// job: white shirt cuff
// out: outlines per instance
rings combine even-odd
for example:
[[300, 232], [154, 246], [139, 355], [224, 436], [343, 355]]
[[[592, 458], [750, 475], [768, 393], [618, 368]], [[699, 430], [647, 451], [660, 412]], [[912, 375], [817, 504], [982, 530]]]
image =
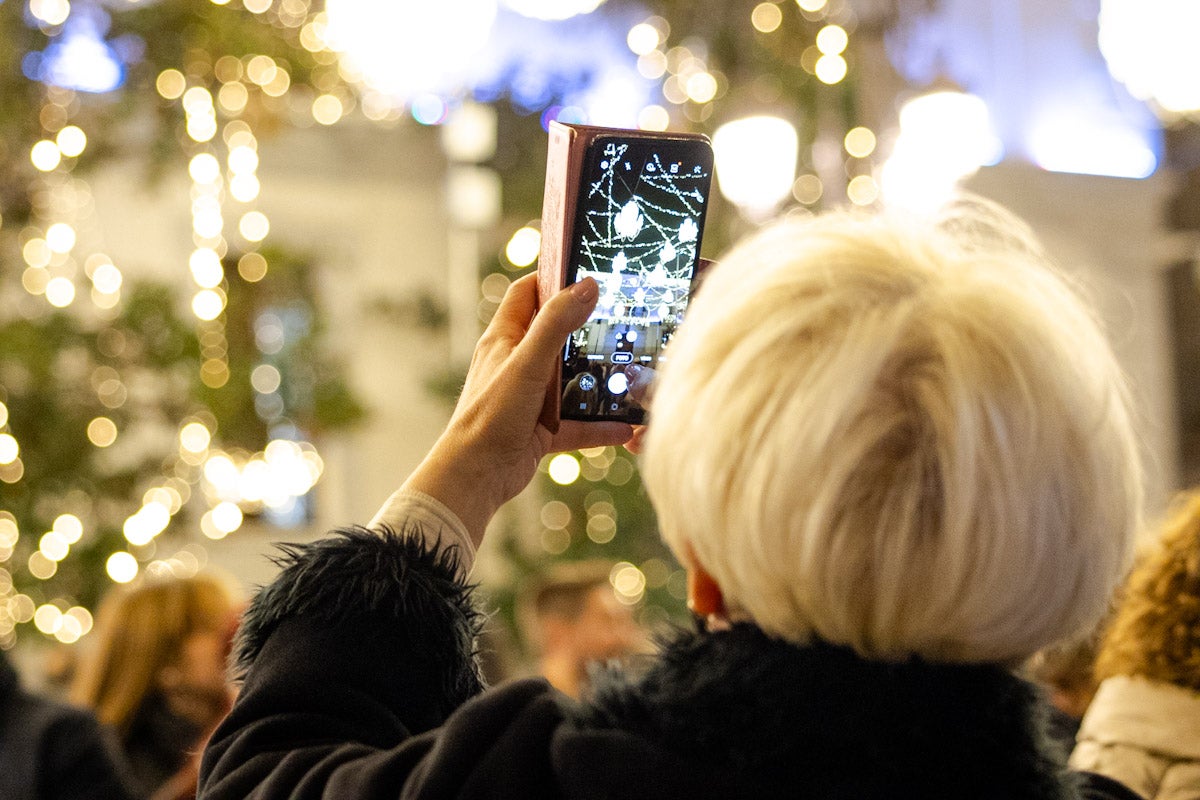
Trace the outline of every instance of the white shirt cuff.
[[450, 547], [458, 547], [459, 578], [465, 581], [474, 563], [476, 550], [465, 526], [455, 513], [438, 500], [427, 494], [411, 489], [400, 489], [392, 494], [368, 524], [368, 528], [377, 529], [385, 524], [397, 532], [415, 527], [429, 540], [429, 544], [438, 544], [444, 549]]

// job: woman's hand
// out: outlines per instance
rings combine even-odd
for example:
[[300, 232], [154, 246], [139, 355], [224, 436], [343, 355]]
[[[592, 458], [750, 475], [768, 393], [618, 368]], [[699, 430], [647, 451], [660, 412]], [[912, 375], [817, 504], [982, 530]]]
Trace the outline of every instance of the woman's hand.
[[426, 458], [404, 485], [434, 497], [460, 516], [477, 546], [494, 512], [529, 483], [541, 458], [548, 453], [579, 448], [623, 444], [634, 434], [626, 423], [563, 421], [556, 435], [537, 423], [545, 395], [567, 337], [587, 320], [598, 299], [598, 285], [590, 277], [558, 293], [534, 316], [536, 308], [536, 276], [529, 275], [513, 283], [476, 347], [462, 395], [447, 428]]

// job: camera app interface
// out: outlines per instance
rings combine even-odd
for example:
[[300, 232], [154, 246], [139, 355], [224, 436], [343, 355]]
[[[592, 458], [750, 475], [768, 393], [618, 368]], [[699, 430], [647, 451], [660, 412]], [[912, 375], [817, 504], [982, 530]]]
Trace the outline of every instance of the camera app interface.
[[683, 317], [700, 248], [701, 233], [711, 181], [711, 151], [705, 143], [603, 138], [591, 146], [575, 226], [571, 281], [594, 277], [600, 288], [600, 299], [589, 321], [572, 335], [564, 350], [562, 406], [563, 418], [641, 420], [642, 410], [629, 396], [629, 388], [640, 368], [656, 368], [661, 354]]

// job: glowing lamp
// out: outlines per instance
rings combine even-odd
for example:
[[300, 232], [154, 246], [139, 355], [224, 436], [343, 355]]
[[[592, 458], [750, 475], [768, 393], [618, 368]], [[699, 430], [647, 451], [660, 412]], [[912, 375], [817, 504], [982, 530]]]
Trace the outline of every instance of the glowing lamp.
[[1196, 30], [1200, 30], [1200, 5], [1192, 0], [1102, 0], [1099, 18], [1099, 46], [1112, 75], [1126, 86], [1135, 97], [1153, 102], [1167, 118], [1200, 111], [1200, 82], [1195, 78], [1200, 72], [1200, 50], [1195, 43]]
[[755, 116], [728, 123], [720, 127], [713, 136], [718, 185], [722, 194], [750, 217], [766, 216], [790, 193], [797, 165], [798, 136], [795, 128], [785, 120], [769, 116]]
[[496, 15], [496, 0], [441, 0], [435, 3], [399, 2], [392, 0], [327, 0], [325, 7], [327, 18], [324, 40], [328, 47], [339, 54], [344, 74], [356, 75], [370, 89], [398, 103], [405, 103], [419, 94], [456, 90], [465, 82], [466, 69], [488, 38]]
[[980, 166], [997, 163], [1003, 154], [1002, 145], [992, 131], [987, 105], [978, 96], [958, 91], [936, 91], [910, 100], [900, 110], [900, 133], [892, 154], [883, 167], [882, 181], [884, 196], [889, 204], [917, 208], [935, 208], [949, 198], [958, 182], [978, 170]]
[[605, 0], [504, 0], [503, 5], [509, 9], [523, 16], [546, 20], [561, 20], [580, 15], [591, 13], [602, 4]]

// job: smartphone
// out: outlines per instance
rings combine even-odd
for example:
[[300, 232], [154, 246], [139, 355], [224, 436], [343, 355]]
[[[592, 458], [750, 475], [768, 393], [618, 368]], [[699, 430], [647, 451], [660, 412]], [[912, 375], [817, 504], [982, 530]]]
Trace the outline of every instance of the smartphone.
[[599, 283], [600, 299], [587, 323], [571, 335], [563, 350], [557, 394], [560, 419], [643, 422], [644, 411], [629, 395], [630, 384], [638, 368], [658, 369], [665, 349], [684, 316], [699, 265], [702, 236], [712, 182], [713, 154], [710, 142], [703, 136], [594, 129], [583, 155], [573, 205], [572, 233], [563, 240], [564, 286], [591, 276]]

